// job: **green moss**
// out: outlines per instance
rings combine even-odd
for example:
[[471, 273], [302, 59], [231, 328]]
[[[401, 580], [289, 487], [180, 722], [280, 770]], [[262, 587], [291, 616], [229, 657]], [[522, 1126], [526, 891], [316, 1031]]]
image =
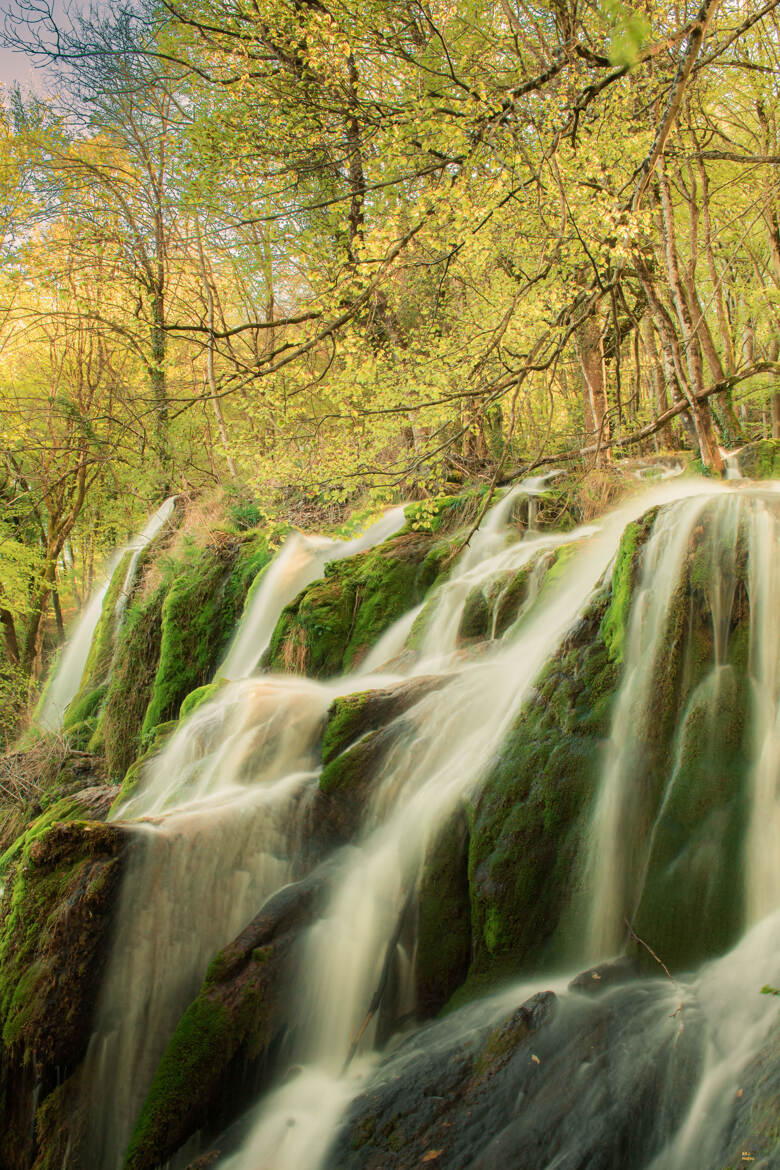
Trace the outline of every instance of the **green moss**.
[[780, 439], [763, 439], [750, 444], [743, 448], [739, 455], [739, 461], [742, 474], [750, 478], [772, 480], [780, 479]]
[[327, 765], [358, 737], [364, 732], [366, 711], [371, 701], [371, 692], [363, 692], [337, 698], [330, 707], [322, 744], [322, 764]]
[[82, 708], [97, 691], [102, 688], [101, 700], [105, 696], [106, 686], [115, 648], [116, 634], [116, 615], [117, 605], [133, 554], [130, 550], [122, 556], [113, 573], [101, 607], [101, 613], [95, 630], [79, 688], [66, 714], [65, 727], [95, 713], [97, 706], [76, 717], [74, 713]]
[[319, 785], [321, 791], [328, 793], [347, 790], [359, 791], [374, 769], [378, 759], [377, 750], [385, 738], [381, 729], [368, 732], [349, 748], [331, 760], [323, 769], [320, 776]]
[[194, 690], [186, 697], [181, 706], [179, 713], [179, 719], [183, 720], [191, 714], [199, 707], [210, 700], [214, 695], [220, 691], [225, 684], [227, 680], [221, 678], [211, 683], [205, 685]]
[[272, 555], [267, 538], [261, 535], [242, 545], [238, 538], [224, 539], [201, 550], [190, 550], [184, 570], [175, 576], [167, 593], [161, 610], [161, 637], [159, 662], [141, 730], [141, 743], [146, 740], [155, 726], [176, 716], [184, 699], [194, 690], [208, 684], [233, 632], [250, 583], [270, 560]]
[[491, 623], [491, 609], [480, 585], [470, 591], [465, 601], [457, 636], [459, 641], [465, 641], [476, 638], [484, 639], [489, 635]]
[[208, 684], [233, 632], [249, 589], [273, 555], [276, 536], [253, 532], [242, 536], [219, 534], [206, 549], [186, 542], [175, 558], [157, 558], [159, 582], [150, 593], [130, 603], [122, 627], [103, 713], [90, 745], [92, 750], [104, 749], [112, 779], [121, 780], [141, 750], [146, 750], [155, 727], [176, 717], [184, 700], [194, 691]]
[[745, 789], [749, 766], [747, 689], [732, 668], [724, 667], [707, 674], [692, 695], [683, 718], [667, 788], [653, 831], [647, 878], [634, 921], [635, 932], [656, 951], [673, 970], [680, 971], [725, 950], [737, 940], [742, 928], [742, 887], [733, 877], [743, 869], [742, 845], [750, 795]]
[[636, 554], [639, 547], [642, 530], [638, 523], [629, 523], [623, 533], [613, 569], [611, 601], [603, 620], [600, 632], [612, 661], [618, 663], [623, 661], [624, 645], [629, 611], [636, 570]]
[[63, 723], [64, 730], [68, 731], [77, 725], [96, 715], [108, 690], [107, 684], [103, 683], [85, 695], [78, 702], [74, 701], [68, 708]]
[[119, 793], [112, 806], [110, 815], [114, 815], [119, 808], [134, 794], [143, 776], [146, 767], [153, 758], [158, 755], [167, 742], [177, 729], [179, 725], [178, 720], [172, 720], [155, 727], [146, 745], [146, 749], [130, 766], [124, 776]]
[[190, 1111], [192, 1099], [196, 1098], [204, 1080], [210, 1080], [214, 1067], [227, 1063], [232, 1047], [232, 1029], [230, 1017], [224, 1005], [202, 994], [192, 1003], [183, 1016], [157, 1070], [129, 1144], [123, 1165], [126, 1170], [157, 1164], [157, 1155], [170, 1139], [170, 1132], [182, 1113]]
[[600, 758], [619, 675], [598, 630], [607, 604], [606, 598], [597, 605], [544, 670], [502, 748], [500, 760], [487, 779], [471, 811], [469, 869], [474, 957], [469, 981], [484, 979], [496, 981], [543, 961], [559, 960], [569, 946], [564, 922], [572, 890], [572, 879], [600, 769]]
[[6, 1049], [22, 1049], [21, 1061], [50, 1058], [66, 1064], [69, 1054], [85, 1049], [89, 1037], [80, 1035], [86, 996], [93, 991], [82, 982], [95, 960], [102, 913], [115, 881], [116, 832], [105, 825], [74, 819], [83, 810], [77, 800], [69, 798], [57, 802], [30, 825], [24, 834], [0, 857], [0, 869], [5, 885], [0, 933], [0, 1025]]
[[69, 749], [76, 751], [87, 751], [90, 742], [96, 730], [97, 724], [97, 716], [83, 720], [69, 727], [65, 733], [66, 739]]
[[151, 694], [157, 669], [160, 647], [163, 605], [167, 591], [167, 582], [162, 581], [149, 596], [129, 605], [120, 636], [98, 734], [103, 743], [110, 777], [119, 782], [138, 753], [142, 725]]
[[328, 677], [345, 671], [356, 665], [387, 628], [405, 612], [420, 602], [442, 572], [448, 549], [425, 534], [407, 533], [395, 537], [367, 552], [326, 566], [325, 577], [309, 586], [282, 613], [271, 640], [267, 663], [272, 670], [305, 673], [315, 677]]

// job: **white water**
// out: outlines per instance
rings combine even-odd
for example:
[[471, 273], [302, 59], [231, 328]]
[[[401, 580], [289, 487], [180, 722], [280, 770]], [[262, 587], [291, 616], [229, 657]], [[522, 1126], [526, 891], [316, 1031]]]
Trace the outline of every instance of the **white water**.
[[112, 817], [121, 823], [131, 814], [136, 837], [115, 920], [115, 939], [100, 996], [84, 1082], [94, 1088], [87, 1147], [91, 1166], [117, 1169], [155, 1069], [182, 1012], [197, 993], [211, 957], [237, 935], [270, 895], [293, 878], [297, 802], [317, 771], [316, 745], [320, 725], [334, 692], [324, 685], [292, 677], [244, 681], [227, 687], [215, 700], [199, 708], [147, 771], [141, 791]]
[[777, 513], [758, 500], [752, 511], [749, 572], [750, 618], [750, 655], [754, 719], [751, 788], [752, 815], [748, 838], [750, 844], [746, 860], [748, 921], [755, 924], [776, 907], [780, 884], [780, 526]]
[[244, 678], [253, 673], [268, 645], [281, 612], [306, 586], [322, 576], [326, 563], [349, 558], [390, 538], [402, 528], [405, 521], [403, 506], [389, 510], [364, 532], [352, 540], [346, 541], [294, 532], [286, 540], [280, 551], [263, 573], [257, 588], [252, 589], [247, 607], [226, 657], [215, 676], [233, 680]]
[[[344, 1067], [367, 1011], [408, 891], [417, 879], [426, 842], [444, 822], [460, 798], [481, 779], [499, 749], [508, 728], [543, 663], [578, 616], [594, 585], [610, 563], [626, 521], [673, 494], [660, 488], [604, 520], [602, 528], [573, 559], [569, 569], [513, 640], [500, 643], [493, 655], [455, 671], [447, 687], [424, 698], [404, 719], [416, 728], [396, 744], [385, 763], [366, 818], [367, 834], [344, 854], [341, 870], [334, 882], [329, 907], [321, 920], [309, 932], [299, 980], [299, 1073], [261, 1105], [243, 1149], [221, 1162], [222, 1170], [255, 1170], [261, 1164], [280, 1170], [298, 1170], [304, 1164], [312, 1170], [319, 1166], [332, 1137], [326, 1118], [310, 1107], [313, 1084], [328, 1101], [345, 1100]], [[373, 1020], [363, 1033], [359, 1053], [371, 1047]], [[680, 484], [676, 494], [696, 495], [702, 487]], [[438, 604], [449, 609], [450, 601], [443, 590]]]
[[682, 575], [692, 532], [707, 501], [703, 496], [670, 506], [660, 517], [643, 554], [640, 584], [635, 591], [624, 647], [624, 674], [618, 696], [589, 843], [585, 885], [590, 918], [585, 957], [592, 962], [618, 951], [625, 936], [625, 918], [631, 911], [631, 883], [627, 874], [637, 864], [627, 832], [640, 793], [634, 779], [644, 753], [643, 740], [653, 722], [651, 703], [656, 675], [664, 664], [658, 660], [663, 648], [663, 635], [676, 602], [675, 594]]
[[[116, 915], [114, 945], [100, 996], [85, 1078], [89, 1086], [109, 1084], [93, 1102], [87, 1124], [87, 1150], [94, 1166], [117, 1168], [155, 1069], [180, 1016], [198, 990], [210, 958], [238, 934], [271, 894], [294, 876], [297, 806], [304, 789], [316, 776], [318, 738], [328, 706], [345, 686], [292, 676], [263, 676], [229, 684], [185, 720], [162, 752], [145, 767], [136, 790], [112, 813], [112, 821], [127, 822], [138, 835]], [[285, 605], [322, 572], [325, 562], [354, 555], [393, 535], [404, 524], [404, 508], [393, 508], [355, 540], [347, 542], [293, 534], [261, 580], [229, 656], [239, 672], [259, 657]]]
[[66, 709], [79, 689], [95, 631], [100, 618], [104, 599], [109, 588], [113, 573], [128, 551], [134, 551], [118, 603], [117, 619], [121, 617], [119, 606], [126, 604], [126, 595], [141, 551], [157, 534], [172, 513], [175, 497], [164, 502], [149, 520], [142, 531], [111, 557], [108, 564], [105, 578], [91, 596], [57, 663], [54, 675], [46, 688], [37, 716], [40, 726], [47, 730], [56, 731], [61, 727]]
[[[708, 497], [724, 492], [720, 486], [680, 480], [643, 494], [592, 529], [559, 537], [530, 536], [509, 546], [501, 527], [509, 508], [506, 497], [487, 521], [487, 537], [473, 543], [452, 572], [452, 589], [442, 588], [432, 615], [441, 632], [441, 645], [429, 640], [407, 673], [447, 672], [449, 682], [404, 715], [405, 731], [388, 754], [365, 814], [363, 835], [339, 856], [325, 915], [308, 933], [297, 982], [297, 1075], [264, 1098], [241, 1150], [220, 1163], [222, 1170], [318, 1170], [341, 1114], [373, 1066], [374, 1020], [365, 1029], [357, 1055], [345, 1072], [345, 1063], [364, 1020], [409, 890], [415, 885], [426, 844], [460, 800], [487, 772], [537, 673], [579, 614], [614, 555], [625, 524], [656, 504], [688, 498], [661, 519], [645, 554], [645, 573], [632, 614], [626, 646], [626, 677], [618, 706], [629, 729], [649, 691], [643, 658], [655, 660], [687, 540]], [[296, 815], [302, 794], [316, 773], [316, 742], [324, 713], [334, 696], [388, 685], [398, 676], [375, 673], [402, 650], [416, 615], [413, 611], [389, 630], [358, 673], [325, 685], [301, 678], [266, 677], [228, 686], [189, 718], [144, 777], [139, 791], [120, 810], [121, 817], [150, 818], [124, 888], [114, 952], [101, 999], [99, 1023], [90, 1054], [91, 1084], [103, 1084], [108, 1068], [117, 1093], [98, 1100], [91, 1130], [92, 1162], [99, 1170], [116, 1170], [157, 1061], [183, 1007], [195, 996], [208, 961], [295, 871]], [[452, 653], [469, 590], [527, 562], [541, 549], [578, 537], [581, 548], [520, 624], [477, 660], [467, 663]], [[759, 656], [777, 622], [776, 609], [756, 605], [751, 635], [756, 677], [775, 685], [772, 715], [777, 718], [777, 660]], [[272, 564], [254, 597], [267, 587], [265, 605], [275, 617], [298, 590], [285, 570], [272, 578]], [[753, 559], [751, 597], [769, 597], [778, 584], [776, 560]], [[755, 801], [775, 815], [771, 752], [755, 777]], [[598, 830], [604, 852], [617, 853], [615, 809], [605, 811]], [[756, 724], [756, 738], [776, 750], [776, 726], [769, 713]], [[622, 801], [619, 760], [604, 776]], [[715, 592], [712, 609], [725, 614], [731, 597]], [[262, 638], [243, 632], [253, 656]], [[605, 935], [597, 958], [617, 948]], [[662, 1170], [685, 1164], [668, 1160]]]
[[[686, 1012], [699, 1012], [706, 1026], [706, 1044], [703, 1063], [704, 1070], [686, 1119], [675, 1136], [649, 1165], [648, 1170], [679, 1170], [683, 1167], [704, 1170], [722, 1166], [724, 1134], [746, 1067], [768, 1040], [780, 1014], [778, 1000], [757, 993], [763, 985], [777, 982], [777, 974], [780, 969], [780, 913], [775, 912], [751, 929], [728, 955], [704, 966], [697, 977], [684, 986], [683, 1026]], [[733, 1151], [732, 1158], [739, 1165], [739, 1151]], [[769, 1161], [760, 1163], [769, 1170]]]
[[[661, 514], [644, 551], [639, 585], [634, 593], [626, 640], [624, 670], [607, 747], [601, 784], [590, 832], [584, 885], [589, 916], [585, 958], [595, 961], [619, 950], [642, 895], [655, 836], [674, 791], [681, 761], [675, 760], [647, 837], [638, 844], [628, 827], [645, 819], [647, 796], [643, 764], [655, 732], [654, 692], [665, 670], [665, 634], [679, 599], [676, 595], [684, 577], [691, 542], [707, 501], [702, 498], [680, 502]], [[750, 703], [752, 723], [752, 770], [749, 778], [750, 824], [747, 835], [746, 876], [747, 923], [757, 923], [780, 903], [780, 695], [780, 537], [777, 513], [758, 494], [723, 492], [708, 508], [707, 534], [710, 562], [702, 586], [708, 598], [715, 655], [710, 669], [687, 702], [688, 711], [715, 720], [734, 681], [726, 662], [736, 583], [737, 543], [745, 533], [749, 560], [748, 587], [750, 614]], [[687, 712], [682, 712], [677, 747], [685, 750]], [[710, 738], [717, 743], [718, 728], [713, 721]]]

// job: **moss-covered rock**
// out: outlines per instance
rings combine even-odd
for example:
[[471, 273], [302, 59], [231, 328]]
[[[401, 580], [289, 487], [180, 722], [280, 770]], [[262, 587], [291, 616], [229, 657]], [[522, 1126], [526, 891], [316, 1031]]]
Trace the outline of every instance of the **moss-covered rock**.
[[780, 439], [765, 439], [748, 444], [739, 451], [738, 461], [741, 472], [745, 477], [755, 479], [780, 479]]
[[150, 697], [141, 730], [142, 743], [156, 726], [177, 716], [182, 703], [190, 692], [209, 683], [238, 620], [249, 585], [271, 558], [272, 552], [268, 540], [261, 536], [250, 540], [226, 537], [215, 541], [189, 558], [190, 563], [175, 576], [166, 595], [161, 612], [161, 639], [159, 660]]
[[414, 975], [416, 1007], [423, 1017], [435, 1015], [447, 1002], [465, 979], [471, 962], [471, 931], [468, 874], [468, 825], [464, 810], [459, 809], [448, 821], [428, 850], [423, 866], [418, 894]]
[[98, 732], [112, 779], [121, 780], [139, 752], [141, 728], [150, 699], [157, 670], [162, 627], [162, 613], [167, 587], [163, 581], [149, 596], [129, 605], [116, 653], [104, 708]]
[[272, 1051], [287, 1027], [287, 993], [290, 982], [292, 949], [301, 930], [312, 921], [319, 905], [323, 879], [315, 876], [279, 891], [234, 942], [218, 954], [210, 966], [200, 993], [182, 1017], [158, 1067], [128, 1147], [124, 1163], [125, 1170], [151, 1170], [167, 1160], [196, 1130], [213, 1134], [240, 1114], [252, 1099]]
[[[120, 559], [114, 570], [101, 607], [101, 612], [95, 629], [79, 687], [66, 713], [64, 723], [66, 727], [94, 714], [105, 696], [107, 682], [116, 644], [117, 628], [117, 607], [133, 555], [129, 549]], [[102, 692], [98, 703], [84, 713], [84, 706], [88, 706], [98, 690]]]
[[133, 762], [128, 769], [117, 792], [116, 797], [111, 811], [114, 815], [126, 801], [134, 794], [142, 779], [147, 766], [159, 754], [178, 727], [178, 721], [172, 720], [156, 726], [149, 738], [146, 748]]
[[[747, 557], [743, 517], [735, 526], [721, 497], [706, 504], [692, 535], [655, 658], [643, 709], [634, 728], [616, 731], [634, 738], [626, 818], [622, 831], [624, 901], [638, 935], [676, 971], [723, 952], [737, 939], [742, 922], [741, 847], [748, 813], [745, 786], [749, 769]], [[581, 953], [584, 903], [581, 896], [587, 835], [603, 770], [615, 696], [622, 672], [628, 624], [643, 553], [656, 512], [627, 527], [609, 580], [539, 677], [471, 811], [469, 869], [474, 957], [467, 984], [458, 1000], [501, 978], [538, 965], [567, 961]], [[637, 955], [650, 963], [642, 946]]]
[[405, 612], [420, 602], [442, 572], [450, 547], [424, 532], [404, 532], [369, 551], [326, 566], [325, 577], [309, 586], [282, 613], [271, 640], [266, 664], [273, 670], [308, 674], [314, 677], [330, 677], [356, 666], [389, 626]]
[[443, 686], [446, 680], [438, 676], [425, 676], [388, 688], [356, 693], [336, 698], [328, 710], [322, 745], [322, 762], [326, 766], [367, 732], [383, 727], [413, 706], [433, 690]]
[[506, 740], [498, 763], [487, 779], [471, 810], [469, 865], [474, 956], [470, 974], [472, 986], [481, 986], [555, 956], [563, 944], [554, 935], [572, 894], [572, 880], [598, 776], [602, 745], [609, 732], [609, 719], [619, 673], [599, 632], [609, 597], [602, 595], [567, 639], [541, 675]]
[[182, 704], [190, 693], [209, 684], [239, 618], [249, 587], [273, 555], [273, 541], [264, 533], [218, 534], [206, 548], [186, 542], [175, 558], [158, 562], [156, 569], [159, 579], [154, 588], [130, 602], [121, 631], [102, 717], [91, 747], [104, 749], [111, 776], [119, 781], [141, 751], [146, 750], [155, 727], [178, 717]]
[[[0, 860], [4, 889], [0, 930], [0, 1023], [2, 1027], [2, 1063], [0, 1067], [0, 1098], [5, 1164], [17, 1170], [31, 1166], [37, 1152], [32, 1120], [34, 1106], [47, 1098], [77, 1067], [88, 1047], [97, 986], [107, 954], [107, 936], [122, 866], [126, 839], [123, 831], [104, 823], [71, 819], [84, 813], [84, 802], [72, 797], [56, 804], [29, 827]], [[36, 1085], [37, 1102], [31, 1090]]]

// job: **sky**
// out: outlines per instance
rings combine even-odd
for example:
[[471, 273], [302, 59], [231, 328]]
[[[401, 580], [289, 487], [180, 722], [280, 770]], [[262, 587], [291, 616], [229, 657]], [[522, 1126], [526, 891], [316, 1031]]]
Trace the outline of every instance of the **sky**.
[[[21, 52], [13, 51], [0, 43], [0, 85], [7, 87], [17, 83], [24, 89], [39, 93], [45, 93], [48, 89], [46, 68], [40, 60]], [[0, 40], [3, 28], [10, 26], [12, 13], [18, 8], [15, 0], [0, 0]], [[54, 0], [54, 9], [61, 17], [70, 8], [87, 7], [86, 3], [75, 3], [71, 0]]]

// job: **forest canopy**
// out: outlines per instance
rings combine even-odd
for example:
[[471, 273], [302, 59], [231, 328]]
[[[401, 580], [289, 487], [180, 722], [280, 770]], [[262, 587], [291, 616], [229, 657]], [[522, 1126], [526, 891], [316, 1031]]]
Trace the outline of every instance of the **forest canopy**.
[[725, 452], [753, 439], [780, 436], [780, 1], [706, 0], [700, 5], [608, 0], [162, 0], [64, 10], [49, 0], [16, 0], [3, 35], [57, 77], [47, 98], [8, 91], [0, 113], [0, 442], [2, 446], [0, 596], [7, 673], [37, 674], [47, 620], [64, 633], [59, 593], [64, 580], [73, 606], [81, 605], [99, 558], [166, 494], [223, 488], [275, 518], [295, 494], [323, 503], [424, 496], [468, 477], [500, 482], [563, 459], [600, 467], [628, 453], [686, 448], [710, 474], [723, 474]]

